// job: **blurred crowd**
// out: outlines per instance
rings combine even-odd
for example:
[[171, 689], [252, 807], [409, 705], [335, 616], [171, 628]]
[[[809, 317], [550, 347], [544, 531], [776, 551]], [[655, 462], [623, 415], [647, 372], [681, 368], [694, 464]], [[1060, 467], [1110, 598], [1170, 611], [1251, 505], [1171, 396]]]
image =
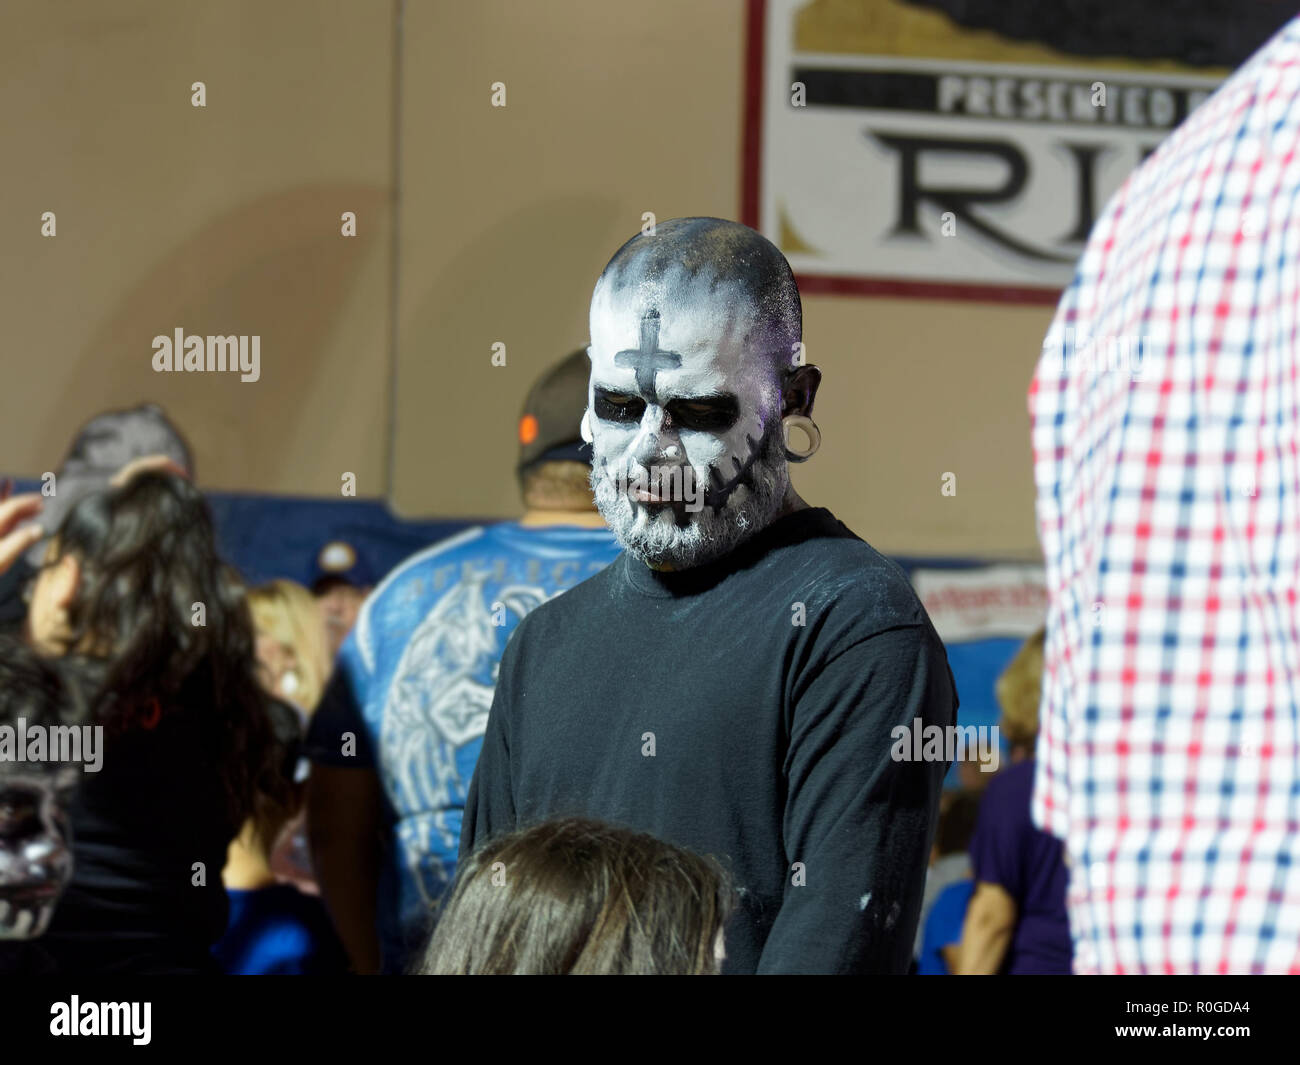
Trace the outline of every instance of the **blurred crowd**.
[[[157, 405], [100, 414], [77, 433], [48, 493], [13, 496], [6, 485], [0, 510], [0, 726], [103, 728], [105, 750], [95, 769], [56, 757], [0, 765], [0, 970], [9, 973], [124, 973], [335, 974], [379, 971], [382, 899], [360, 897], [380, 866], [402, 861], [401, 820], [418, 816], [384, 801], [374, 762], [361, 771], [314, 769], [307, 756], [308, 730], [375, 578], [353, 546], [336, 540], [321, 546], [311, 587], [284, 578], [249, 588], [222, 559], [186, 441]], [[719, 863], [640, 833], [582, 818], [565, 818], [497, 838], [463, 866], [454, 890], [416, 918], [415, 948], [384, 964], [389, 972], [715, 972], [723, 960], [723, 927], [731, 906], [730, 883]], [[556, 557], [543, 529], [587, 526], [578, 558], [606, 560], [615, 552], [591, 501], [579, 439], [522, 444], [521, 487], [528, 513], [514, 533], [538, 540], [530, 562]], [[572, 435], [586, 386], [572, 357], [541, 381], [526, 417]], [[504, 860], [528, 892], [519, 898], [494, 889], [495, 867]], [[455, 855], [431, 853], [451, 881]], [[374, 790], [358, 805], [356, 777]], [[310, 787], [315, 824], [306, 823]]]
[[[250, 588], [224, 559], [187, 442], [156, 405], [103, 413], [84, 426], [38, 492], [0, 496], [0, 970], [15, 973], [841, 973], [996, 974], [1300, 972], [1300, 493], [1297, 372], [1300, 21], [1293, 21], [1187, 119], [1133, 174], [1100, 217], [1045, 343], [1028, 397], [1049, 610], [997, 681], [1003, 768], [943, 792], [951, 755], [895, 756], [893, 733], [952, 735], [960, 707], [945, 648], [902, 570], [793, 488], [788, 467], [812, 458], [823, 440], [812, 413], [822, 371], [803, 360], [802, 305], [789, 263], [755, 230], [716, 218], [673, 219], [629, 240], [610, 261], [592, 293], [589, 342], [535, 381], [518, 422], [520, 518], [468, 528], [379, 575], [347, 542], [322, 543], [311, 588], [283, 579]], [[1115, 338], [1148, 345], [1139, 370], [1096, 360]]]
[[[0, 775], [7, 934], [0, 957], [6, 972], [223, 972], [229, 974], [321, 974], [355, 972], [717, 972], [726, 956], [724, 930], [736, 890], [721, 862], [648, 835], [587, 818], [555, 818], [496, 838], [464, 860], [415, 827], [432, 813], [460, 813], [453, 794], [443, 810], [405, 805], [376, 754], [309, 759], [312, 717], [331, 692], [358, 684], [356, 621], [375, 591], [370, 570], [351, 545], [333, 541], [321, 547], [311, 588], [283, 578], [249, 588], [222, 559], [185, 440], [158, 407], [100, 414], [76, 434], [49, 496], [12, 496], [0, 504], [5, 632], [0, 648], [0, 722], [101, 724], [108, 751], [96, 773], [55, 761]], [[977, 828], [980, 795], [964, 790], [944, 794], [911, 968], [920, 973], [1069, 971], [1060, 846], [1029, 826], [1026, 761], [1033, 754], [1042, 635], [1027, 643], [998, 689], [1015, 765], [992, 781]], [[575, 579], [608, 561], [616, 547], [592, 505], [579, 439], [522, 443], [519, 478], [526, 514], [507, 531], [553, 565], [558, 547], [546, 532], [582, 533], [569, 552]], [[530, 397], [524, 431], [560, 438], [585, 400], [585, 356], [578, 352], [545, 374]], [[399, 878], [420, 862], [437, 869], [416, 906], [402, 906]], [[440, 655], [409, 626], [384, 633], [399, 657]], [[381, 702], [426, 667], [382, 677]], [[430, 559], [464, 572], [464, 563], [436, 544]], [[432, 604], [453, 594], [428, 582]], [[500, 891], [507, 871], [519, 892]], [[363, 734], [366, 722], [343, 720]]]

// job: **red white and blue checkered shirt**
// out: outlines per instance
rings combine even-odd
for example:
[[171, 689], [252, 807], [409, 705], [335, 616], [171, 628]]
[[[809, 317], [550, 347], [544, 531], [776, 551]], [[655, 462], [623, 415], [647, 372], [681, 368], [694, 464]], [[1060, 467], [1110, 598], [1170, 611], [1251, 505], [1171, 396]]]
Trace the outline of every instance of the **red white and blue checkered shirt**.
[[1202, 105], [1124, 184], [1099, 220], [1051, 327], [1030, 392], [1039, 532], [1045, 555], [1049, 602], [1033, 817], [1041, 828], [1065, 840], [1071, 864], [1068, 901], [1077, 973], [1300, 972], [1300, 381], [1300, 21], [1293, 21]]

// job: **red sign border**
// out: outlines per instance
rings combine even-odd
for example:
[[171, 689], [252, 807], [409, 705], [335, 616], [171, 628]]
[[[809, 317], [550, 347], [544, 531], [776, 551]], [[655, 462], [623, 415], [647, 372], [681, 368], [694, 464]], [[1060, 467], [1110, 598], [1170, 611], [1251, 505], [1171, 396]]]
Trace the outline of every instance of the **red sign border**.
[[[1019, 286], [929, 282], [883, 277], [864, 278], [839, 275], [809, 275], [795, 273], [801, 293], [888, 297], [1040, 305], [1057, 305], [1063, 291], [1062, 287]], [[748, 0], [741, 175], [741, 222], [753, 228], [759, 228], [759, 178], [762, 155], [762, 114], [764, 59], [764, 41], [767, 0]]]

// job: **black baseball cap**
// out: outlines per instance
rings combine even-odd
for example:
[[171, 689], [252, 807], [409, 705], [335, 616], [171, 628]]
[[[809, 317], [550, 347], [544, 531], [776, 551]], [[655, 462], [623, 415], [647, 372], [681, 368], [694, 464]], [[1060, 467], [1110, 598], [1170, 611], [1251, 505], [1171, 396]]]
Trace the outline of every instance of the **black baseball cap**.
[[541, 461], [574, 461], [590, 464], [592, 460], [591, 446], [582, 440], [580, 426], [587, 404], [590, 360], [584, 347], [552, 366], [535, 382], [527, 397], [517, 426], [520, 445], [519, 473]]

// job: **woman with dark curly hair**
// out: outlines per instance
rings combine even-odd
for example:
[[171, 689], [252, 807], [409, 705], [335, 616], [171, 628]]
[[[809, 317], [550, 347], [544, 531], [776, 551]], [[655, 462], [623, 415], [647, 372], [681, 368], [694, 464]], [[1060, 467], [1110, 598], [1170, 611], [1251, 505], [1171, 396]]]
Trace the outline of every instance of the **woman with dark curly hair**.
[[199, 491], [184, 478], [151, 470], [80, 501], [61, 523], [29, 590], [28, 639], [40, 653], [64, 659], [87, 691], [92, 723], [103, 727], [102, 770], [85, 774], [70, 813], [75, 863], [73, 877], [42, 944], [63, 973], [170, 973], [216, 971], [208, 950], [225, 928], [227, 899], [220, 879], [228, 844], [252, 811], [257, 782], [273, 771], [268, 716], [255, 676], [253, 629], [240, 584], [218, 557], [211, 514]]
[[525, 975], [716, 975], [724, 958], [723, 928], [734, 904], [729, 878], [713, 860], [648, 835], [590, 820], [573, 818], [546, 822], [493, 840], [463, 862], [420, 969], [423, 974], [464, 975], [508, 974]]

